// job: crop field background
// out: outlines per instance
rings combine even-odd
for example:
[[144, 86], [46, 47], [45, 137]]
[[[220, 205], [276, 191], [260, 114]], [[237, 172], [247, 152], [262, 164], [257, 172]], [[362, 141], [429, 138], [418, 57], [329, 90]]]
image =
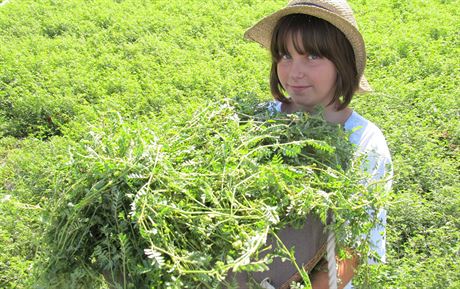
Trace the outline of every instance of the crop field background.
[[[2, 0], [0, 4], [0, 288], [34, 288], [44, 260], [44, 230], [50, 220], [47, 212], [65, 193], [67, 179], [78, 179], [78, 173], [71, 169], [72, 151], [81, 141], [97, 134], [111, 140], [119, 123], [141, 126], [150, 119], [172, 124], [179, 119], [187, 119], [193, 112], [207, 104], [228, 98], [252, 102], [263, 102], [271, 99], [268, 80], [270, 58], [266, 50], [242, 38], [244, 31], [260, 18], [285, 5], [285, 0], [185, 1], [141, 0], [94, 0], [88, 1], [66, 0]], [[460, 0], [351, 0], [360, 29], [365, 39], [368, 57], [366, 76], [375, 91], [353, 98], [352, 107], [379, 126], [386, 136], [393, 158], [395, 173], [387, 227], [387, 263], [371, 272], [372, 288], [460, 288], [460, 8]]]

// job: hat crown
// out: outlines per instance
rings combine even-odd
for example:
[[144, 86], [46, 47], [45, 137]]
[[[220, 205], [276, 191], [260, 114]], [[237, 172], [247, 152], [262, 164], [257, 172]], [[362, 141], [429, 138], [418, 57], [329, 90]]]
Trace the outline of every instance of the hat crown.
[[301, 5], [306, 6], [313, 6], [322, 8], [339, 16], [346, 20], [355, 27], [357, 28], [357, 23], [353, 15], [353, 12], [346, 0], [290, 0], [287, 6], [289, 7]]

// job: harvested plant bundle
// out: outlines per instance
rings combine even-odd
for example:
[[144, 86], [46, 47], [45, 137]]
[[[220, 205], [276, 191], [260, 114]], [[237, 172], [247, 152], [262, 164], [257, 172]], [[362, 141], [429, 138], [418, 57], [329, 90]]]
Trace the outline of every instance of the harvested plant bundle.
[[328, 211], [333, 211], [336, 221], [334, 227], [340, 243], [349, 243], [368, 230], [375, 220], [370, 220], [366, 210], [375, 206], [379, 199], [368, 191], [362, 183], [363, 176], [351, 163], [353, 151], [347, 135], [340, 126], [328, 124], [320, 117], [312, 117], [305, 114], [285, 115], [270, 115], [264, 107], [251, 107], [252, 115], [245, 114], [242, 105], [224, 101], [175, 118], [153, 117], [149, 120], [125, 122], [117, 119], [93, 131], [72, 150], [72, 160], [62, 178], [67, 178], [67, 188], [58, 188], [63, 192], [52, 213], [52, 220], [47, 237], [49, 246], [47, 270], [43, 280], [50, 287], [87, 287], [103, 277], [114, 285], [123, 288], [226, 288], [225, 277], [229, 270], [264, 270], [271, 257], [257, 258], [268, 236], [288, 224], [301, 224], [310, 212], [316, 213], [324, 222]]

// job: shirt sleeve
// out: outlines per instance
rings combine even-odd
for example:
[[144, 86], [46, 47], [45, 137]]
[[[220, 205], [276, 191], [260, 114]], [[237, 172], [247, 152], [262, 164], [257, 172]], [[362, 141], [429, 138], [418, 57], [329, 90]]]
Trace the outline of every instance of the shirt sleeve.
[[[384, 193], [391, 191], [393, 171], [391, 159], [386, 142], [382, 135], [373, 139], [373, 142], [379, 141], [382, 143], [374, 143], [371, 149], [364, 150], [363, 153], [367, 153], [366, 156], [365, 161], [362, 165], [362, 169], [369, 174], [369, 182], [376, 181], [383, 181]], [[371, 229], [370, 234], [371, 249], [379, 259], [369, 258], [368, 260], [370, 264], [382, 262], [386, 262], [386, 234], [385, 229], [387, 216], [387, 212], [385, 208], [382, 208], [378, 211], [368, 210], [369, 215], [373, 217], [376, 215], [379, 221], [379, 222], [375, 227]]]

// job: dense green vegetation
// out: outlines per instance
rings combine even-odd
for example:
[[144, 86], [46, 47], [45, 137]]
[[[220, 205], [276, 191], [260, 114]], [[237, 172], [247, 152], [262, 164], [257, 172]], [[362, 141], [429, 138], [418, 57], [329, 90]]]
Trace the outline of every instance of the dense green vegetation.
[[[241, 101], [264, 101], [270, 99], [268, 85], [268, 54], [256, 44], [243, 41], [242, 34], [254, 21], [285, 4], [285, 1], [217, 1], [205, 4], [201, 1], [104, 0], [86, 1], [11, 1], [0, 7], [0, 269], [0, 288], [31, 288], [36, 284], [47, 257], [43, 235], [51, 217], [49, 209], [60, 205], [74, 188], [85, 188], [85, 183], [74, 182], [88, 170], [93, 173], [81, 182], [88, 182], [100, 172], [111, 172], [116, 180], [126, 159], [116, 159], [116, 150], [123, 147], [123, 143], [110, 142], [125, 138], [135, 142], [137, 136], [147, 134], [141, 129], [167, 124], [178, 126], [207, 104], [229, 98]], [[374, 89], [373, 93], [357, 96], [351, 104], [355, 109], [381, 127], [388, 141], [394, 159], [395, 177], [387, 229], [388, 241], [388, 263], [360, 276], [372, 283], [369, 288], [460, 288], [460, 181], [459, 176], [460, 110], [460, 2], [456, 0], [384, 0], [350, 0], [367, 43], [368, 63], [366, 74]], [[112, 157], [98, 172], [96, 162], [88, 158], [84, 168], [85, 155], [80, 151], [87, 146]], [[69, 280], [77, 279], [83, 272], [75, 272]]]

